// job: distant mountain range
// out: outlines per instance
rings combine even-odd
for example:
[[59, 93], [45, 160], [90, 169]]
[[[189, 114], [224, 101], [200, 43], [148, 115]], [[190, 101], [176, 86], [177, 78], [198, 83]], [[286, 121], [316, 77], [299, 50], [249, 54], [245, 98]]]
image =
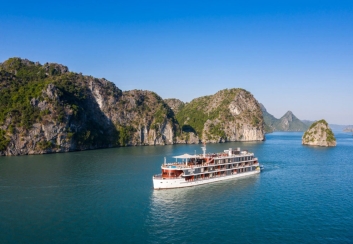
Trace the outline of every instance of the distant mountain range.
[[[329, 124], [329, 128], [330, 127], [332, 131], [338, 131], [343, 132], [341, 131], [348, 132], [353, 131], [353, 125], [345, 125], [333, 124]], [[309, 126], [315, 122], [317, 121], [303, 120], [302, 121], [302, 122]]]
[[[260, 104], [263, 114], [265, 125], [265, 132], [268, 133], [276, 131], [305, 131], [316, 121], [306, 120], [301, 120], [296, 117], [291, 111], [289, 111], [279, 119], [275, 118], [272, 114], [268, 113], [266, 109], [263, 104], [260, 103]], [[338, 131], [353, 132], [353, 125], [347, 125], [329, 124], [329, 127], [334, 131]]]
[[266, 109], [263, 104], [260, 104], [263, 114], [265, 125], [265, 131], [268, 133], [276, 131], [306, 131], [312, 123], [311, 121], [304, 122], [300, 120], [290, 111], [286, 112], [280, 119], [275, 118], [272, 114], [268, 113]]
[[348, 125], [350, 126], [344, 126], [346, 127], [342, 130], [345, 132], [353, 132], [353, 125]]

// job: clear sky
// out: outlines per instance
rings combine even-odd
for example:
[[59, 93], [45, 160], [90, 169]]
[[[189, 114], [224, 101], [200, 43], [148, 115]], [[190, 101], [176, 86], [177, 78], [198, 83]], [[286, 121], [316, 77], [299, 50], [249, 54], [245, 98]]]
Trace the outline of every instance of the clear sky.
[[289, 109], [300, 119], [318, 120], [324, 118], [330, 123], [343, 124], [353, 124], [352, 102], [353, 80], [353, 1], [303, 1], [299, 0], [293, 1], [206, 1], [151, 1], [64, 1], [1, 1], [0, 6], [0, 62], [14, 56], [41, 62], [57, 62], [68, 66], [70, 70], [97, 77], [103, 77], [113, 82], [122, 90], [139, 89], [154, 91], [163, 98], [178, 98], [186, 102], [200, 96], [213, 94], [222, 89], [229, 88], [243, 88], [251, 92], [259, 102], [263, 103], [269, 112], [279, 119]]

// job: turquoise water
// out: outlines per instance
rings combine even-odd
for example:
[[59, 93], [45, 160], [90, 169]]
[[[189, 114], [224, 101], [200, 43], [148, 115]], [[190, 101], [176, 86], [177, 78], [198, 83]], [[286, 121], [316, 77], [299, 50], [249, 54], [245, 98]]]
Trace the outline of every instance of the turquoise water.
[[268, 133], [266, 142], [211, 144], [207, 145], [208, 152], [216, 152], [224, 149], [239, 147], [254, 152], [266, 169], [259, 175], [189, 188], [154, 191], [152, 187], [152, 175], [160, 172], [160, 168], [165, 156], [169, 159], [175, 154], [201, 152], [200, 145], [189, 145], [137, 147], [121, 148], [59, 154], [13, 157], [0, 157], [0, 243], [236, 243], [353, 243], [353, 138], [351, 134], [336, 134], [338, 145], [334, 148], [316, 148], [301, 145], [301, 133]]

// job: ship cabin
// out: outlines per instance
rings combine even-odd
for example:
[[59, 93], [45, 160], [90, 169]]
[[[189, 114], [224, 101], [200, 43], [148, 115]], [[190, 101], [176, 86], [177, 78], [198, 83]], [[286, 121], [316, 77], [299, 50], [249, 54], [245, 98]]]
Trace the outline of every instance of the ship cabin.
[[[255, 168], [259, 165], [257, 159], [250, 153], [246, 150], [240, 151], [240, 147], [233, 151], [231, 148], [229, 150], [225, 150], [222, 153], [206, 154], [204, 149], [204, 154], [198, 155], [183, 154], [183, 155], [173, 157], [178, 162], [170, 163], [164, 163], [162, 166], [162, 174], [158, 177], [165, 179], [173, 179], [183, 177], [187, 181], [198, 179], [210, 178], [224, 176], [234, 174], [243, 173], [255, 170]], [[182, 159], [179, 163], [178, 159]]]
[[203, 160], [197, 155], [183, 154], [183, 155], [172, 157], [178, 159], [176, 160], [181, 159], [182, 161], [181, 163], [177, 163], [167, 164], [162, 165], [162, 178], [168, 179], [177, 178], [181, 176], [184, 172], [183, 168], [193, 165], [202, 164]]

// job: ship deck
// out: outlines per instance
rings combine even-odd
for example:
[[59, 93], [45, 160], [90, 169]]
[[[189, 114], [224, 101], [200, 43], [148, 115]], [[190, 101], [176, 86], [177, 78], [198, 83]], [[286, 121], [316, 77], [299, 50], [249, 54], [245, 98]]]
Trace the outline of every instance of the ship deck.
[[[241, 169], [249, 167], [249, 165], [248, 165], [242, 164], [244, 165], [239, 165], [235, 167], [232, 166], [228, 168], [214, 168], [213, 170], [209, 170], [194, 174], [192, 175], [202, 175], [206, 174], [222, 172], [237, 169]], [[162, 174], [157, 174], [152, 177], [155, 179], [167, 179], [165, 180], [172, 179], [183, 179], [186, 175], [175, 177], [167, 176], [169, 177], [163, 177]], [[209, 166], [222, 165], [213, 163], [207, 164], [208, 163], [201, 165], [196, 166], [200, 168], [206, 166], [206, 167]], [[253, 158], [252, 160], [257, 162], [251, 165], [251, 166], [258, 167], [256, 166], [260, 166], [260, 165], [257, 160], [257, 158]], [[196, 167], [188, 166], [183, 168], [182, 167], [178, 168], [171, 168], [174, 169], [186, 169], [197, 168]], [[232, 163], [227, 163], [230, 164]]]
[[[254, 156], [254, 154], [252, 153], [248, 153], [246, 154], [231, 155], [225, 154], [209, 154], [204, 157], [203, 155], [196, 155], [195, 158], [204, 159], [206, 159], [210, 162], [200, 163], [195, 163], [194, 161], [186, 163], [184, 162], [176, 162], [166, 163], [162, 164], [162, 168], [165, 169], [170, 169], [181, 170], [186, 169], [203, 167], [208, 166], [213, 166], [218, 165], [229, 164], [231, 163], [216, 163], [215, 159], [216, 160], [219, 159], [223, 159], [241, 157]], [[258, 159], [254, 157], [250, 160], [245, 160], [248, 161], [257, 161]]]

